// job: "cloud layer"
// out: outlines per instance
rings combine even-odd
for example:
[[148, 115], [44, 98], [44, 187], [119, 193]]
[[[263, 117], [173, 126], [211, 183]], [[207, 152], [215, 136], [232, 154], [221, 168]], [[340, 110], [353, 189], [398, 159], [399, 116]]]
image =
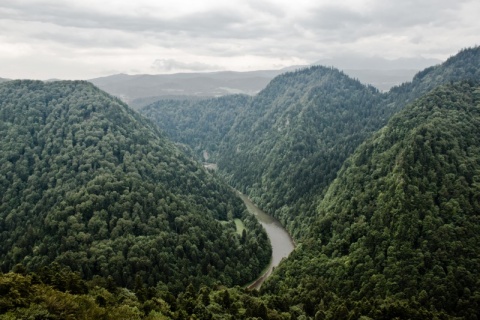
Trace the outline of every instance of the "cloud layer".
[[271, 69], [298, 64], [308, 64], [319, 60], [354, 55], [365, 57], [381, 56], [389, 59], [419, 57], [444, 59], [463, 48], [478, 44], [480, 3], [476, 0], [424, 0], [416, 1], [370, 0], [322, 1], [306, 0], [286, 1], [238, 0], [170, 1], [140, 0], [136, 1], [110, 0], [100, 2], [93, 0], [76, 1], [72, 0], [1, 0], [0, 5], [0, 76], [14, 78], [88, 78], [115, 73], [152, 73], [196, 71]]

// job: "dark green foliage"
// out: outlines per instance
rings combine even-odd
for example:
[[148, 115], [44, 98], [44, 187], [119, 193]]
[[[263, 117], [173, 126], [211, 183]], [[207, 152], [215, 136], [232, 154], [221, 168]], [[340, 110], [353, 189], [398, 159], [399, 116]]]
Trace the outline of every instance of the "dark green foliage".
[[[86, 284], [79, 276], [87, 274], [84, 262], [92, 258], [89, 247], [78, 244], [89, 254], [73, 256], [82, 268], [57, 269], [55, 265], [39, 270], [37, 275], [25, 275], [28, 270], [14, 263], [21, 261], [29, 268], [43, 256], [45, 266], [50, 261], [66, 262], [38, 241], [43, 225], [29, 222], [29, 214], [49, 204], [52, 212], [67, 210], [76, 221], [62, 220], [52, 225], [66, 234], [51, 246], [63, 257], [70, 230], [76, 235], [89, 234], [74, 223], [87, 214], [82, 201], [66, 202], [97, 194], [96, 179], [86, 180], [85, 192], [65, 193], [50, 170], [40, 171], [40, 178], [30, 178], [36, 171], [34, 164], [47, 158], [27, 156], [43, 140], [42, 151], [52, 143], [30, 133], [28, 125], [14, 127], [9, 120], [0, 124], [2, 133], [14, 128], [16, 134], [1, 142], [10, 146], [2, 154], [0, 186], [4, 190], [1, 209], [12, 207], [16, 214], [0, 220], [2, 241], [12, 248], [1, 262], [22, 274], [0, 276], [0, 312], [6, 312], [7, 318], [82, 318], [211, 319], [478, 319], [480, 306], [480, 133], [480, 88], [478, 84], [480, 51], [478, 47], [463, 51], [443, 64], [421, 71], [412, 82], [395, 88], [384, 95], [351, 79], [336, 70], [320, 67], [310, 68], [278, 77], [260, 94], [237, 105], [242, 96], [210, 100], [190, 114], [187, 110], [199, 106], [189, 102], [167, 102], [148, 108], [148, 114], [179, 142], [189, 144], [199, 157], [206, 148], [220, 165], [220, 173], [235, 186], [249, 194], [264, 208], [281, 218], [302, 241], [289, 258], [278, 267], [259, 292], [219, 286], [202, 286], [215, 276], [228, 285], [263, 264], [261, 250], [266, 235], [259, 232], [251, 218], [243, 217], [248, 232], [237, 236], [232, 222], [216, 223], [244, 214], [227, 190], [209, 176], [217, 192], [203, 191], [201, 198], [181, 190], [196, 185], [193, 175], [186, 183], [165, 165], [161, 170], [170, 176], [162, 184], [161, 195], [150, 209], [155, 217], [163, 214], [166, 230], [161, 233], [162, 245], [173, 248], [162, 257], [183, 267], [157, 283], [141, 270], [127, 269], [129, 290], [115, 287], [119, 271], [108, 264], [119, 265], [112, 255], [92, 266], [107, 265], [107, 270]], [[139, 252], [134, 267], [151, 256], [142, 251], [149, 243], [135, 246], [135, 241], [149, 237], [121, 221], [125, 231], [108, 240], [108, 248], [127, 260], [131, 251]], [[137, 157], [121, 166], [139, 173], [142, 181], [134, 180], [125, 186], [130, 171], [126, 170], [114, 184], [140, 195], [135, 200], [142, 209], [148, 196], [134, 188], [148, 188], [152, 181], [142, 172], [147, 165], [139, 152], [129, 151]], [[194, 248], [211, 241], [209, 265], [201, 264], [200, 277], [188, 276], [193, 259], [206, 256], [192, 254]], [[171, 144], [166, 144], [188, 164], [183, 171], [204, 174], [202, 169], [185, 159]], [[189, 215], [170, 214], [168, 210], [189, 212], [192, 207], [198, 218], [180, 219]], [[92, 223], [91, 237], [102, 234], [102, 223]], [[19, 235], [6, 233], [13, 224], [24, 227]], [[250, 268], [240, 269], [239, 262], [252, 257]], [[53, 189], [48, 202], [41, 185]], [[166, 205], [162, 202], [165, 192], [174, 193]], [[104, 183], [99, 188], [122, 193]], [[90, 163], [87, 172], [103, 169]], [[89, 246], [102, 243], [102, 239], [93, 238]], [[123, 139], [144, 137], [124, 133]], [[29, 140], [34, 147], [24, 147], [20, 142]], [[94, 197], [86, 209], [99, 204]], [[74, 244], [85, 240], [74, 235]], [[53, 166], [58, 161], [54, 156], [48, 165]], [[237, 247], [232, 256], [226, 248]], [[34, 188], [25, 189], [28, 183], [36, 183]], [[55, 217], [49, 211], [41, 218]], [[108, 237], [114, 232], [107, 223]], [[76, 181], [66, 180], [76, 189]], [[78, 218], [71, 210], [81, 210]], [[468, 81], [449, 84], [462, 78]], [[124, 110], [137, 120], [138, 115]], [[91, 159], [89, 152], [80, 158]], [[41, 113], [30, 119], [42, 119]], [[123, 206], [122, 198], [113, 198]], [[407, 103], [421, 98], [404, 109]], [[21, 119], [21, 111], [14, 115]]]
[[308, 224], [308, 217], [313, 211], [314, 199], [332, 180], [346, 157], [372, 132], [378, 128], [385, 118], [382, 110], [374, 108], [379, 95], [378, 90], [363, 85], [335, 69], [322, 67], [312, 67], [278, 76], [260, 93], [254, 99], [236, 119], [235, 124], [221, 144], [218, 157], [219, 167], [232, 185], [246, 193], [263, 209], [273, 214], [289, 227], [295, 237], [299, 238]]
[[[268, 262], [270, 251], [266, 235], [254, 218], [246, 214], [243, 204], [228, 187], [184, 155], [161, 135], [156, 127], [122, 103], [85, 82], [64, 82], [44, 83], [37, 81], [12, 81], [0, 85], [0, 233], [0, 266], [5, 273], [20, 262], [29, 270], [36, 270], [53, 262], [69, 267], [88, 280], [95, 275], [112, 278], [117, 284], [134, 287], [136, 278], [150, 287], [162, 281], [175, 293], [191, 282], [197, 287], [217, 281], [229, 285], [246, 283], [256, 277]], [[241, 243], [232, 219], [237, 217], [243, 219], [248, 229], [246, 241]]]
[[451, 57], [442, 64], [430, 67], [416, 74], [412, 81], [393, 88], [388, 93], [384, 95], [386, 105], [396, 111], [432, 90], [441, 85], [455, 82], [472, 80], [477, 81], [480, 77], [480, 46], [464, 49], [454, 56]]
[[[308, 238], [285, 264], [280, 266], [271, 280], [264, 285], [265, 291], [278, 293], [281, 288], [291, 288], [281, 293], [304, 303], [311, 316], [320, 311], [340, 312], [338, 299], [346, 301], [344, 312], [360, 312], [373, 318], [430, 318], [433, 310], [474, 320], [480, 303], [480, 257], [478, 252], [480, 238], [480, 87], [463, 82], [442, 87], [422, 98], [392, 118], [386, 126], [365, 143], [346, 161], [337, 178], [331, 185], [317, 211], [318, 217]], [[367, 309], [362, 312], [357, 303]]]
[[[333, 180], [346, 158], [368, 137], [387, 123], [388, 119], [410, 102], [440, 85], [464, 79], [480, 79], [480, 47], [464, 50], [441, 65], [429, 68], [417, 74], [411, 83], [401, 85], [384, 94], [371, 87], [365, 86], [332, 68], [314, 67], [277, 76], [264, 90], [250, 100], [243, 101], [237, 97], [221, 98], [229, 101], [215, 99], [202, 102], [162, 102], [145, 109], [149, 116], [155, 118], [174, 141], [188, 144], [199, 155], [207, 148], [214, 161], [218, 163], [220, 172], [230, 184], [250, 196], [262, 209], [280, 219], [298, 241], [308, 230], [308, 226], [314, 221], [315, 207], [322, 199], [326, 189]], [[232, 130], [226, 130], [232, 123], [234, 118]]]
[[[247, 320], [260, 319], [283, 320], [298, 319], [306, 315], [298, 308], [290, 308], [283, 306], [285, 310], [275, 310], [276, 306], [271, 297], [259, 297], [253, 292], [245, 291], [237, 287], [229, 289], [223, 288], [214, 289], [204, 286], [196, 291], [191, 284], [176, 297], [161, 287], [153, 288], [145, 288], [144, 293], [134, 292], [127, 289], [116, 287], [112, 290], [106, 289], [104, 279], [97, 279], [82, 283], [86, 289], [82, 293], [59, 290], [48, 279], [55, 277], [57, 271], [46, 267], [43, 271], [43, 277], [36, 274], [23, 275], [12, 273], [0, 274], [0, 319], [130, 319], [156, 319], [161, 320], [172, 319], [176, 320], [193, 319], [218, 319]], [[67, 270], [61, 270], [66, 279], [75, 278], [77, 275]]]
[[213, 161], [208, 156], [215, 156], [220, 141], [230, 129], [233, 124], [235, 119], [244, 107], [252, 98], [245, 95], [232, 95], [215, 99], [195, 100], [160, 100], [142, 109], [141, 112], [146, 117], [153, 120], [173, 141], [187, 145], [191, 147], [199, 159]]

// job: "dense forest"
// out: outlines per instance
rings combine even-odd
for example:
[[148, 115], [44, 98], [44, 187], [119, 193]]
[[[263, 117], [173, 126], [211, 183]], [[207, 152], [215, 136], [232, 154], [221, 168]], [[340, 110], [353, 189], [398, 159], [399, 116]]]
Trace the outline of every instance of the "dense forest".
[[86, 282], [78, 274], [54, 264], [27, 275], [24, 269], [17, 266], [12, 273], [0, 275], [0, 311], [3, 319], [32, 318], [65, 319], [97, 318], [102, 319], [343, 319], [477, 319], [480, 304], [479, 265], [478, 247], [480, 243], [480, 136], [478, 130], [480, 123], [480, 86], [463, 82], [441, 87], [411, 105], [390, 120], [388, 125], [363, 144], [348, 158], [317, 209], [318, 218], [305, 240], [287, 261], [276, 270], [272, 278], [265, 283], [261, 293], [238, 288], [200, 286], [197, 290], [191, 285], [178, 295], [172, 295], [165, 286], [148, 287], [138, 280], [131, 290], [116, 286], [110, 278], [95, 277]]
[[[282, 221], [298, 241], [306, 233], [315, 216], [315, 208], [321, 201], [327, 188], [348, 156], [368, 137], [385, 125], [390, 117], [408, 104], [437, 86], [455, 81], [480, 78], [480, 47], [463, 50], [440, 65], [428, 68], [416, 75], [412, 82], [393, 88], [389, 93], [381, 93], [373, 87], [366, 86], [335, 69], [317, 66], [287, 73], [274, 78], [269, 85], [250, 101], [246, 101], [239, 107], [232, 106], [233, 102], [242, 100], [228, 100], [228, 108], [223, 100], [211, 100], [208, 105], [219, 110], [220, 119], [228, 119], [228, 125], [233, 115], [224, 115], [229, 109], [236, 113], [233, 126], [226, 134], [211, 134], [212, 130], [223, 125], [215, 122], [215, 118], [206, 116], [215, 112], [199, 104], [162, 101], [141, 110], [159, 124], [174, 141], [187, 144], [199, 153], [202, 146], [219, 151], [211, 155], [218, 164], [221, 175], [232, 185], [248, 195], [264, 210]], [[189, 113], [183, 108], [173, 116], [171, 110], [180, 105], [191, 107]]]
[[277, 269], [271, 280], [265, 284], [265, 291], [291, 298], [291, 304], [303, 302], [312, 316], [357, 319], [362, 315], [379, 319], [382, 307], [390, 312], [388, 318], [432, 318], [432, 315], [477, 319], [480, 302], [480, 257], [478, 252], [480, 238], [480, 87], [467, 82], [441, 87], [417, 101], [392, 118], [386, 126], [365, 143], [346, 161], [317, 209], [317, 218], [308, 237], [287, 261]]
[[[85, 318], [118, 319], [478, 319], [480, 315], [480, 124], [480, 47], [465, 49], [444, 63], [419, 72], [413, 80], [384, 93], [350, 78], [334, 68], [312, 67], [280, 75], [255, 97], [236, 95], [217, 99], [157, 102], [141, 110], [144, 117], [86, 82], [62, 82], [46, 84], [32, 81], [16, 81], [0, 84], [1, 229], [0, 318], [75, 319]], [[223, 180], [252, 197], [262, 208], [279, 218], [292, 231], [298, 245], [290, 257], [281, 263], [259, 291], [239, 287], [255, 277], [268, 261], [270, 251], [266, 235]], [[219, 164], [219, 172], [207, 173], [193, 158], [208, 160]], [[237, 232], [234, 218], [243, 220], [248, 232]]]
[[199, 100], [182, 100], [178, 99], [172, 100], [160, 100], [142, 109], [142, 114], [147, 118], [153, 121], [167, 134], [169, 138], [178, 143], [187, 145], [194, 151], [197, 158], [203, 161], [216, 161], [209, 157], [216, 156], [219, 143], [230, 129], [241, 110], [252, 98], [246, 95], [230, 95], [224, 97]]
[[[208, 146], [212, 156], [217, 163], [223, 175], [231, 185], [246, 193], [266, 211], [272, 213], [297, 234], [302, 232], [304, 219], [297, 216], [312, 210], [312, 197], [328, 185], [343, 161], [366, 136], [379, 126], [378, 124], [384, 117], [371, 107], [378, 98], [378, 91], [372, 87], [367, 87], [332, 68], [314, 67], [289, 73], [276, 77], [265, 89], [252, 99], [248, 100], [232, 97], [229, 101], [222, 98], [209, 101], [209, 105], [217, 109], [218, 117], [231, 120], [217, 130], [220, 125], [213, 121], [211, 108], [207, 110], [203, 104], [189, 104], [189, 112], [181, 110], [172, 116], [169, 110], [177, 108], [179, 102], [159, 102], [143, 109], [142, 113], [157, 120], [160, 127], [175, 141], [188, 144], [198, 152], [202, 151], [199, 147]], [[206, 138], [205, 142], [197, 142], [202, 137]], [[241, 104], [231, 107], [232, 102]], [[225, 115], [229, 110], [231, 115]], [[341, 140], [341, 145], [335, 144]]]
[[[226, 184], [222, 183], [193, 160], [189, 159], [161, 134], [156, 127], [122, 103], [86, 82], [68, 82], [12, 81], [0, 85], [0, 198], [0, 268], [5, 272], [20, 264], [28, 270], [33, 271], [55, 262], [79, 272], [83, 278], [90, 279], [96, 275], [111, 279], [118, 285], [133, 287], [136, 280], [153, 287], [161, 282], [173, 292], [181, 291], [191, 282], [196, 289], [202, 284], [221, 283], [227, 285], [244, 284], [254, 279], [269, 262], [270, 248], [267, 236], [254, 217], [246, 213], [243, 203]], [[246, 226], [246, 234], [237, 234], [234, 218], [242, 219]]]

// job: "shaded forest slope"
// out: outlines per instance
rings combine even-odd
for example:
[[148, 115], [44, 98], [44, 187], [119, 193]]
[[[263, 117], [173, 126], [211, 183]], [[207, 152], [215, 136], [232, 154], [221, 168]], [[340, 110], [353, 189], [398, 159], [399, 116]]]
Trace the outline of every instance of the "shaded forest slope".
[[[247, 215], [242, 203], [227, 186], [221, 183], [195, 162], [189, 159], [161, 134], [155, 126], [119, 101], [86, 82], [66, 82], [13, 81], [0, 85], [0, 194], [1, 198], [0, 213], [0, 258], [2, 271], [8, 271], [20, 262], [30, 271], [55, 262], [80, 272], [87, 279], [95, 275], [112, 278], [118, 285], [133, 286], [136, 278], [153, 287], [160, 281], [174, 291], [183, 289], [188, 284], [211, 284], [217, 281], [230, 285], [246, 283], [258, 275], [269, 259], [270, 251], [266, 235], [254, 218]], [[237, 235], [233, 218], [242, 218], [247, 225], [247, 235], [243, 238]]]
[[[313, 67], [284, 74], [273, 79], [269, 85], [256, 96], [249, 100], [233, 96], [227, 100], [213, 99], [208, 102], [208, 109], [203, 105], [207, 102], [164, 102], [150, 106], [142, 111], [155, 119], [157, 124], [175, 141], [188, 144], [200, 157], [204, 147], [212, 154], [214, 161], [218, 162], [220, 172], [229, 183], [248, 195], [263, 209], [281, 220], [298, 240], [304, 235], [315, 216], [315, 208], [322, 199], [326, 189], [333, 180], [346, 158], [367, 138], [387, 123], [391, 116], [402, 109], [405, 105], [440, 85], [454, 81], [480, 78], [480, 47], [463, 50], [440, 65], [428, 68], [416, 75], [412, 82], [401, 85], [384, 94], [372, 87], [366, 86], [335, 69], [322, 67]], [[215, 109], [219, 110], [216, 117], [208, 116], [216, 113]]]
[[218, 151], [219, 143], [233, 126], [235, 120], [252, 98], [246, 95], [229, 95], [224, 97], [201, 100], [160, 100], [142, 109], [141, 112], [145, 117], [154, 121], [165, 133], [170, 139], [178, 143], [187, 145], [192, 149], [198, 159], [207, 161], [214, 161]]
[[317, 210], [318, 217], [307, 239], [264, 285], [265, 291], [290, 297], [292, 304], [303, 302], [312, 314], [334, 314], [341, 309], [356, 318], [362, 314], [377, 318], [382, 304], [394, 303], [396, 312], [403, 318], [411, 318], [415, 309], [438, 310], [450, 315], [472, 318], [477, 313], [480, 300], [480, 262], [478, 251], [480, 244], [480, 118], [480, 87], [466, 82], [441, 87], [417, 101], [392, 118], [386, 126], [365, 143], [346, 161]]

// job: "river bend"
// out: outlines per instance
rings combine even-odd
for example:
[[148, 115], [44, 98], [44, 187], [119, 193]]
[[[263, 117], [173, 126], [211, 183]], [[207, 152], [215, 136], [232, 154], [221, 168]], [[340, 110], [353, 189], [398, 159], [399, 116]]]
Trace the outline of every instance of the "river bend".
[[288, 257], [291, 252], [293, 251], [295, 246], [293, 240], [290, 235], [281, 224], [278, 220], [272, 217], [261, 210], [245, 195], [239, 192], [238, 193], [245, 204], [250, 213], [254, 214], [256, 218], [265, 229], [270, 240], [272, 248], [272, 257], [269, 265], [265, 272], [248, 287], [252, 289], [259, 289], [262, 284], [270, 275], [274, 268], [278, 266], [282, 259]]

